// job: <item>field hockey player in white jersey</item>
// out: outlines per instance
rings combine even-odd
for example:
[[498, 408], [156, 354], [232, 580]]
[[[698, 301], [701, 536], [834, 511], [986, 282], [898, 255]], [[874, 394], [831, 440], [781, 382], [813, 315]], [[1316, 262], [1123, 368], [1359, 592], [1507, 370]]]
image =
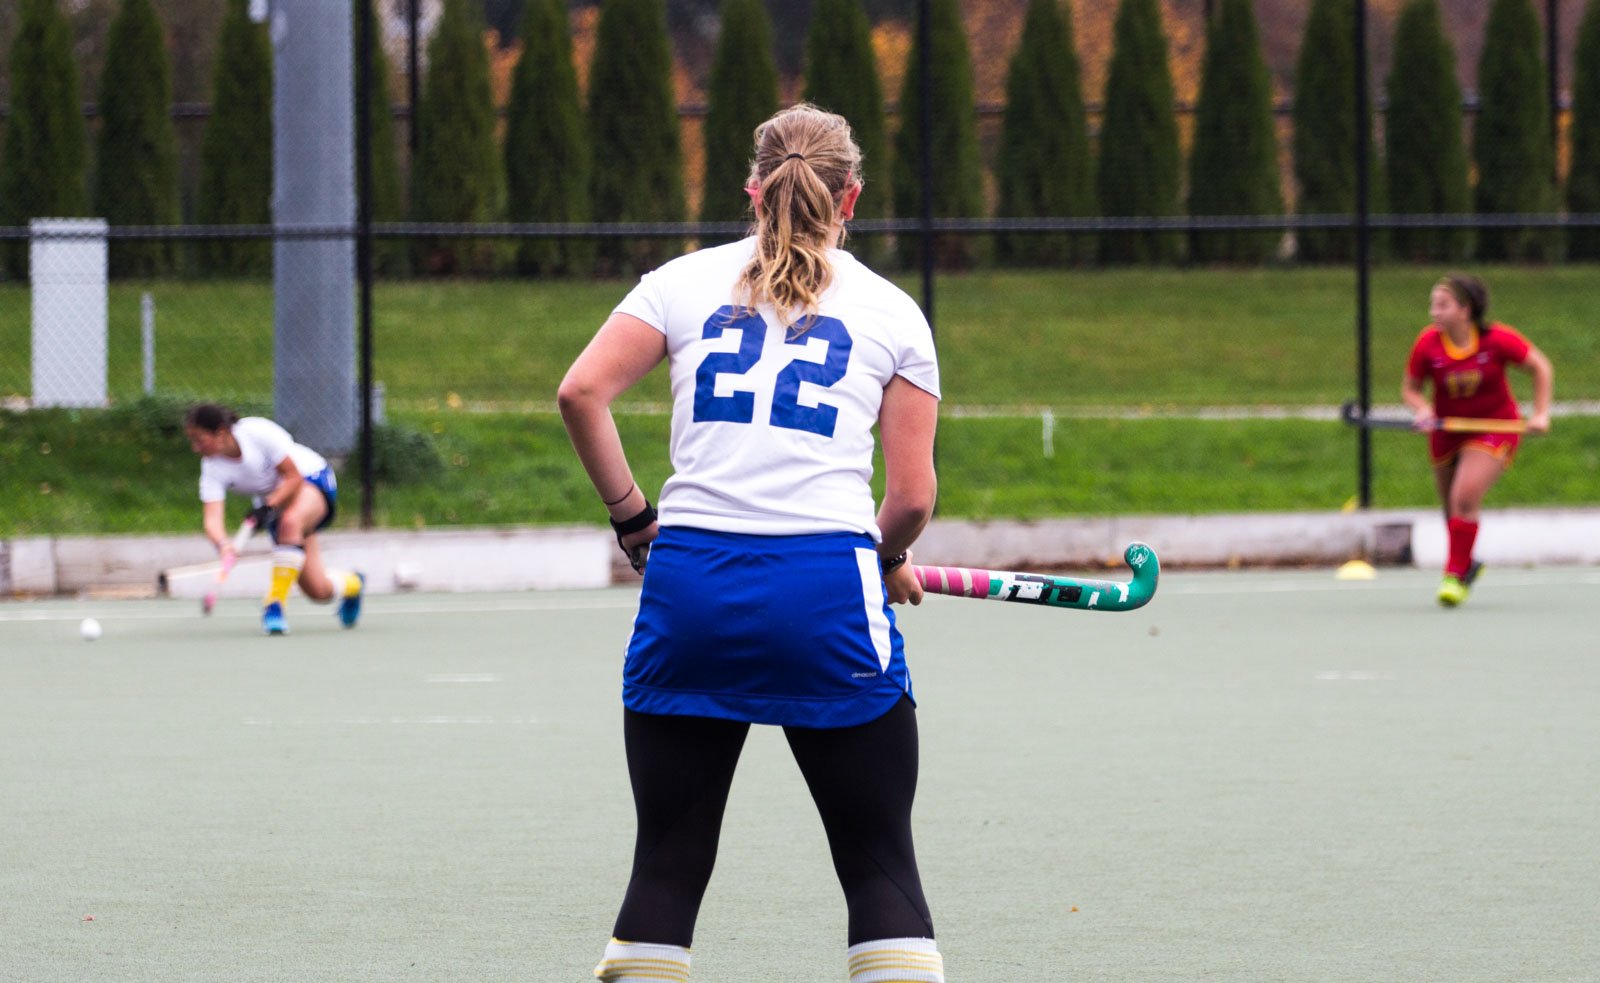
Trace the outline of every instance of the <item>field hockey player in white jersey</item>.
[[[941, 983], [945, 978], [913, 850], [911, 811], [917, 778], [918, 742], [911, 682], [890, 603], [920, 603], [922, 592], [907, 562], [910, 547], [931, 516], [936, 488], [932, 451], [939, 393], [938, 368], [929, 326], [912, 299], [839, 248], [862, 187], [859, 153], [845, 119], [805, 104], [779, 113], [759, 127], [747, 189], [757, 216], [753, 236], [683, 256], [646, 275], [611, 315], [565, 376], [558, 398], [569, 435], [630, 560], [646, 575], [623, 669], [624, 738], [638, 822], [632, 875], [596, 977], [608, 983], [688, 980], [693, 929], [713, 865], [732, 776], [751, 723], [781, 726], [821, 816], [848, 908], [847, 962], [851, 983]], [[666, 359], [673, 399], [670, 450], [673, 473], [660, 491], [658, 513], [634, 480], [610, 410], [612, 401]], [[876, 424], [882, 437], [885, 497], [875, 510], [870, 485]], [[743, 978], [758, 979], [790, 972], [775, 966], [749, 967]]]
[[204, 533], [226, 561], [234, 546], [226, 531], [224, 502], [227, 491], [251, 497], [255, 521], [273, 538], [271, 584], [263, 601], [262, 626], [267, 635], [281, 635], [289, 632], [284, 609], [290, 588], [297, 580], [304, 594], [323, 604], [338, 599], [337, 617], [346, 628], [354, 627], [359, 618], [365, 577], [361, 573], [324, 568], [316, 534], [334, 519], [337, 501], [335, 474], [321, 454], [298, 443], [278, 424], [262, 417], [238, 417], [228, 407], [202, 403], [188, 410], [183, 424], [192, 449], [202, 459], [199, 485]]

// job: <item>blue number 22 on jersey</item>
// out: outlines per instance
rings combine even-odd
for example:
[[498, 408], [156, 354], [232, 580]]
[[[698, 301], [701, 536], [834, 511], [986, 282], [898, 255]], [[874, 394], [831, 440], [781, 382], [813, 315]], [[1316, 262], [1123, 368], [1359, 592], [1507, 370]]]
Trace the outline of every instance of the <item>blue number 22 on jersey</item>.
[[[798, 404], [800, 385], [808, 382], [823, 388], [831, 387], [845, 376], [852, 348], [852, 339], [843, 323], [833, 317], [817, 316], [806, 333], [786, 340], [787, 345], [804, 345], [814, 337], [827, 342], [827, 355], [822, 363], [795, 358], [777, 374], [770, 417], [773, 426], [833, 437], [838, 408], [821, 401], [815, 408]], [[745, 375], [760, 361], [766, 337], [766, 324], [759, 314], [725, 305], [710, 317], [703, 326], [702, 339], [719, 339], [728, 328], [741, 331], [740, 348], [734, 352], [717, 352], [707, 355], [697, 369], [693, 420], [753, 423], [754, 392], [737, 390], [727, 397], [714, 394], [717, 375]]]

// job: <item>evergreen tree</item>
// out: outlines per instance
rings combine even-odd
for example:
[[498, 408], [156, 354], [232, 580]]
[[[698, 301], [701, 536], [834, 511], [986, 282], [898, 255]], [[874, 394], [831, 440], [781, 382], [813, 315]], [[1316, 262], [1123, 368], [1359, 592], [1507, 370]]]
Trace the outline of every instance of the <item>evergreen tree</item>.
[[[935, 217], [974, 218], [983, 215], [981, 163], [977, 138], [971, 64], [958, 0], [928, 0], [931, 74], [928, 93], [933, 112], [931, 142], [933, 189], [932, 211]], [[894, 208], [898, 216], [913, 217], [922, 215], [922, 91], [920, 73], [920, 28], [909, 52], [900, 104], [900, 125], [894, 144]], [[985, 245], [973, 237], [947, 234], [934, 236], [934, 260], [943, 268], [965, 268], [981, 260]], [[901, 261], [913, 267], [921, 263], [921, 236], [913, 232], [899, 236]]]
[[[857, 219], [882, 219], [890, 214], [892, 191], [887, 132], [883, 111], [883, 97], [872, 44], [871, 23], [859, 0], [817, 0], [806, 41], [806, 77], [803, 99], [847, 119], [861, 153], [864, 188], [854, 211]], [[874, 264], [886, 253], [883, 236], [869, 235], [849, 240], [849, 248], [865, 261]]]
[[[100, 93], [101, 125], [99, 136], [94, 201], [95, 211], [113, 226], [177, 224], [180, 220], [176, 138], [170, 114], [171, 102], [170, 66], [162, 28], [150, 0], [124, 0], [110, 27]], [[110, 246], [109, 265], [113, 275], [147, 276], [172, 270], [176, 253], [170, 240], [115, 242]]]
[[[997, 172], [999, 195], [997, 215], [1003, 217], [1074, 217], [1092, 214], [1094, 204], [1093, 165], [1069, 7], [1059, 10], [1056, 0], [1030, 0], [1020, 44], [1009, 66]], [[1001, 255], [1020, 264], [1040, 266], [1091, 260], [1095, 246], [1092, 235], [1015, 235], [1002, 236], [999, 243]]]
[[[1357, 172], [1352, 150], [1356, 137], [1354, 95], [1353, 0], [1312, 0], [1298, 60], [1294, 101], [1293, 161], [1298, 193], [1296, 211], [1301, 215], [1352, 214], [1357, 210]], [[1305, 229], [1297, 234], [1297, 256], [1304, 261], [1344, 262], [1354, 256], [1354, 236], [1345, 229]], [[1369, 210], [1375, 210], [1378, 170], [1370, 114], [1366, 122], [1369, 139]]]
[[[590, 219], [589, 190], [592, 169], [586, 124], [582, 112], [564, 0], [528, 0], [521, 31], [524, 46], [513, 77], [505, 144], [509, 220], [516, 222], [585, 222]], [[519, 246], [518, 267], [522, 272], [540, 274], [585, 271], [593, 264], [593, 245], [584, 239], [524, 239]]]
[[[1219, 15], [1210, 20], [1190, 163], [1189, 206], [1190, 215], [1237, 216], [1281, 214], [1283, 210], [1270, 79], [1262, 53], [1251, 0], [1222, 0]], [[1259, 262], [1271, 258], [1281, 237], [1279, 232], [1193, 232], [1191, 239], [1191, 258], [1203, 262]]]
[[[591, 187], [594, 218], [604, 222], [682, 222], [685, 216], [681, 139], [673, 85], [673, 64], [663, 0], [603, 0], [589, 82], [589, 108], [595, 165]], [[604, 271], [652, 269], [682, 248], [677, 240], [643, 238], [631, 241], [603, 239], [599, 247], [601, 267]]]
[[743, 189], [749, 173], [756, 127], [775, 113], [778, 100], [778, 78], [772, 55], [772, 38], [768, 16], [760, 0], [723, 0], [721, 8], [721, 31], [710, 76], [708, 110], [704, 126], [705, 173], [700, 214], [701, 221], [737, 221], [750, 215], [750, 201]]
[[[1114, 47], [1106, 85], [1096, 182], [1100, 214], [1107, 216], [1159, 217], [1179, 214], [1180, 156], [1178, 132], [1173, 110], [1173, 89], [1157, 0], [1122, 0], [1114, 27]], [[1109, 262], [1172, 261], [1179, 257], [1180, 240], [1172, 233], [1127, 233], [1100, 236], [1101, 258]]]
[[[369, 48], [371, 88], [368, 93], [368, 107], [371, 131], [369, 168], [371, 184], [370, 216], [373, 222], [401, 222], [406, 216], [405, 198], [400, 176], [393, 111], [389, 89], [390, 72], [376, 16], [370, 0], [356, 0], [356, 15], [368, 18], [372, 41]], [[408, 267], [408, 247], [405, 240], [394, 238], [375, 238], [373, 244], [373, 264], [375, 272], [385, 274], [404, 273]], [[360, 80], [358, 74], [353, 83], [359, 92]]]
[[[250, 21], [244, 0], [228, 0], [214, 65], [212, 109], [203, 137], [197, 221], [205, 225], [269, 224], [271, 220], [272, 156], [272, 55], [264, 27]], [[201, 268], [208, 272], [236, 275], [260, 275], [271, 271], [271, 243], [266, 240], [213, 239], [201, 242], [198, 253]]]
[[[1580, 27], [1574, 61], [1570, 139], [1571, 143], [1567, 196], [1569, 211], [1579, 214], [1600, 214], [1600, 0], [1590, 0]], [[1590, 260], [1600, 259], [1600, 228], [1573, 229], [1569, 237], [1570, 257]]]
[[[1437, 0], [1411, 0], [1398, 17], [1390, 72], [1387, 79], [1388, 110], [1385, 122], [1386, 166], [1389, 206], [1397, 214], [1463, 214], [1471, 208], [1467, 158], [1462, 136], [1461, 93], [1455, 78], [1455, 58], [1444, 33]], [[1396, 228], [1389, 238], [1397, 258], [1411, 261], [1460, 260], [1470, 251], [1471, 231], [1462, 229]]]
[[[428, 49], [429, 62], [419, 114], [421, 126], [413, 188], [414, 208], [420, 222], [483, 223], [500, 220], [504, 212], [505, 190], [500, 156], [495, 140], [496, 115], [492, 100], [480, 8], [467, 0], [446, 0], [442, 15]], [[503, 248], [489, 239], [430, 238], [422, 241], [421, 269], [437, 273], [485, 273], [496, 269]]]
[[[1479, 214], [1555, 213], [1559, 199], [1555, 181], [1550, 111], [1544, 92], [1545, 76], [1540, 54], [1541, 30], [1537, 15], [1528, 0], [1492, 0], [1478, 72], [1480, 107], [1473, 129], [1472, 150], [1478, 177], [1474, 203]], [[1554, 229], [1484, 228], [1478, 235], [1478, 257], [1488, 260], [1558, 259], [1560, 237]]]
[[[11, 114], [5, 127], [3, 153], [0, 157], [0, 226], [23, 226], [36, 217], [77, 217], [86, 212], [86, 135], [79, 103], [77, 74], [71, 55], [71, 31], [55, 0], [22, 0], [20, 23], [11, 49], [10, 82]], [[27, 277], [27, 244], [13, 243], [0, 247], [0, 264], [19, 279]]]
[[518, 31], [526, 18], [524, 7], [532, 5], [533, 0], [483, 0], [483, 4], [487, 26], [497, 31], [501, 48], [509, 48], [518, 38]]

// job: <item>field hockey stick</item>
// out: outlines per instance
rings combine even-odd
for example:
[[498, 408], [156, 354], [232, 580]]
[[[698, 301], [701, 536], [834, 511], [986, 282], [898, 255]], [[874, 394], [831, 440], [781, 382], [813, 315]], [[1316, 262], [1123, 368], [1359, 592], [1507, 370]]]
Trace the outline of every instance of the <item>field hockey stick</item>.
[[202, 599], [202, 613], [207, 616], [212, 613], [221, 587], [236, 563], [239, 555], [257, 527], [257, 519], [253, 513], [245, 517], [232, 541], [233, 551], [224, 557], [213, 584]]
[[1125, 549], [1124, 560], [1133, 572], [1132, 581], [1126, 582], [1080, 579], [1050, 574], [1021, 573], [957, 567], [913, 566], [913, 572], [926, 592], [981, 599], [989, 599], [1054, 607], [1116, 612], [1131, 611], [1148, 603], [1155, 593], [1159, 576], [1159, 561], [1154, 551], [1144, 543], [1133, 542]]
[[1526, 422], [1519, 419], [1493, 419], [1462, 417], [1436, 417], [1430, 424], [1420, 428], [1411, 419], [1362, 416], [1355, 402], [1346, 402], [1341, 408], [1341, 416], [1345, 424], [1371, 430], [1393, 430], [1419, 432], [1434, 430], [1455, 433], [1476, 433], [1521, 434], [1526, 432]]

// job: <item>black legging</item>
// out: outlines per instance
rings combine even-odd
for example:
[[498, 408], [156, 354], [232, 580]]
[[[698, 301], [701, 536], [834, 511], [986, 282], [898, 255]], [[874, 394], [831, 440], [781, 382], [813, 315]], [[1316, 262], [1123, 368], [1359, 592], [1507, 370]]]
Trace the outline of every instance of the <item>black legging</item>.
[[[822, 818], [836, 871], [848, 904], [848, 944], [885, 938], [934, 937], [914, 855], [910, 819], [917, 778], [918, 750], [915, 710], [904, 697], [888, 713], [864, 725], [833, 729], [785, 728], [786, 737]], [[613, 933], [618, 940], [690, 946], [698, 910], [714, 866], [722, 818], [735, 768], [749, 729], [748, 723], [700, 717], [654, 715], [625, 710], [625, 744], [638, 821], [638, 831], [631, 879]]]

